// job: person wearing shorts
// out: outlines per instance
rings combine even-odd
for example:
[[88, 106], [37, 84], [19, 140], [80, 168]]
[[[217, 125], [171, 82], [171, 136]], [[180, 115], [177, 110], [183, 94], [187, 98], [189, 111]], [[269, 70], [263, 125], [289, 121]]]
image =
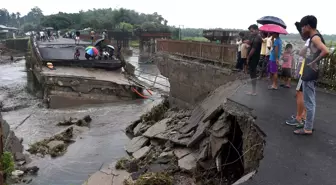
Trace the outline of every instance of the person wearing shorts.
[[299, 62], [299, 79], [298, 83], [296, 87], [296, 102], [297, 108], [296, 115], [292, 115], [290, 119], [288, 120], [286, 120], [286, 124], [292, 126], [296, 126], [296, 128], [303, 128], [306, 118], [306, 109], [304, 105], [303, 88], [303, 82], [301, 78], [302, 74], [303, 74], [303, 70], [305, 62], [305, 58], [309, 44], [310, 40], [309, 38], [303, 36], [300, 31], [301, 27], [300, 29], [298, 29], [300, 34], [301, 34], [302, 39], [306, 42], [304, 46], [299, 53], [302, 58], [301, 59]]
[[270, 59], [268, 65], [268, 71], [271, 75], [272, 79], [272, 85], [268, 87], [268, 89], [273, 90], [277, 90], [278, 88], [278, 70], [279, 62], [282, 50], [282, 41], [280, 38], [278, 33], [272, 33], [272, 37], [276, 40], [274, 40], [273, 48], [270, 55]]

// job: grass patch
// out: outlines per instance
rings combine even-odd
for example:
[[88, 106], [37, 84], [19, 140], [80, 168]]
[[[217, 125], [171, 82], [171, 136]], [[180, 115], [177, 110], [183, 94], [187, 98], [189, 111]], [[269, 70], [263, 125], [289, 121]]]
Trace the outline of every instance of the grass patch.
[[118, 160], [115, 166], [116, 169], [119, 170], [126, 170], [126, 163], [128, 163], [131, 161], [129, 159], [124, 157], [125, 158], [120, 158], [122, 159]]
[[141, 175], [138, 180], [133, 184], [135, 185], [171, 185], [173, 184], [173, 180], [172, 176], [166, 173], [148, 173]]
[[1, 160], [3, 167], [5, 175], [7, 175], [7, 176], [11, 174], [14, 170], [15, 169], [15, 165], [13, 155], [9, 152], [4, 152], [2, 156], [2, 160]]

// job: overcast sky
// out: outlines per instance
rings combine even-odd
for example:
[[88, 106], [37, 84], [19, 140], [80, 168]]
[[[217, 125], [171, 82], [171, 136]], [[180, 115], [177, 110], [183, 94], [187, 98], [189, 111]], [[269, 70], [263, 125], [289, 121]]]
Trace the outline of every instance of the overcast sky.
[[[236, 28], [245, 29], [251, 24], [256, 23], [256, 20], [266, 15], [278, 16], [284, 20], [288, 27], [288, 31], [292, 33], [297, 33], [294, 23], [306, 15], [315, 15], [318, 19], [318, 29], [325, 34], [331, 34], [336, 33], [336, 28], [335, 24], [328, 24], [328, 22], [334, 22], [335, 9], [331, 0], [289, 0], [271, 1], [267, 4], [266, 0], [202, 0], [122, 0], [118, 1], [114, 0], [97, 0], [99, 1], [85, 0], [78, 1], [70, 0], [9, 0], [11, 1], [2, 0], [6, 2], [1, 4], [1, 8], [5, 8], [12, 12], [19, 12], [23, 15], [27, 14], [32, 7], [36, 6], [40, 7], [45, 15], [57, 13], [60, 11], [71, 13], [94, 8], [122, 8], [133, 9], [139, 12], [148, 13], [157, 12], [167, 19], [169, 25], [183, 25], [184, 27], [205, 28], [214, 28], [218, 27], [225, 28]], [[304, 7], [301, 5], [307, 5]], [[272, 5], [274, 8], [270, 8]]]

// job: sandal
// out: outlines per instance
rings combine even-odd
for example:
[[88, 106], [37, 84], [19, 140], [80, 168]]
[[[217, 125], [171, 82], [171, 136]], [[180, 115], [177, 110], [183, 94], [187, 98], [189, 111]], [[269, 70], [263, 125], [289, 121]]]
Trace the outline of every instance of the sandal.
[[294, 131], [294, 134], [299, 135], [312, 135], [313, 134], [312, 130], [311, 132], [306, 132], [304, 128], [300, 129], [298, 129]]
[[268, 85], [268, 89], [271, 90], [278, 90], [278, 88], [277, 87], [269, 86]]
[[304, 123], [303, 122], [296, 125], [297, 130], [298, 129], [302, 129], [304, 127]]

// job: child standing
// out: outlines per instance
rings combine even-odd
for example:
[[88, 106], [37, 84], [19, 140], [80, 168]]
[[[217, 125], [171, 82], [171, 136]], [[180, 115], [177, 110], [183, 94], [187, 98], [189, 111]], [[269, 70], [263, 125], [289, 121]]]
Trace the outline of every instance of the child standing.
[[244, 73], [247, 74], [247, 58], [249, 46], [247, 42], [247, 39], [245, 38], [243, 38], [243, 42], [241, 46], [241, 56], [240, 63], [242, 67], [243, 65]]
[[283, 54], [282, 58], [283, 62], [282, 67], [282, 75], [284, 79], [284, 83], [283, 87], [288, 88], [290, 88], [291, 80], [291, 72], [292, 62], [294, 57], [292, 53], [293, 46], [291, 44], [287, 44], [285, 48], [285, 52]]

